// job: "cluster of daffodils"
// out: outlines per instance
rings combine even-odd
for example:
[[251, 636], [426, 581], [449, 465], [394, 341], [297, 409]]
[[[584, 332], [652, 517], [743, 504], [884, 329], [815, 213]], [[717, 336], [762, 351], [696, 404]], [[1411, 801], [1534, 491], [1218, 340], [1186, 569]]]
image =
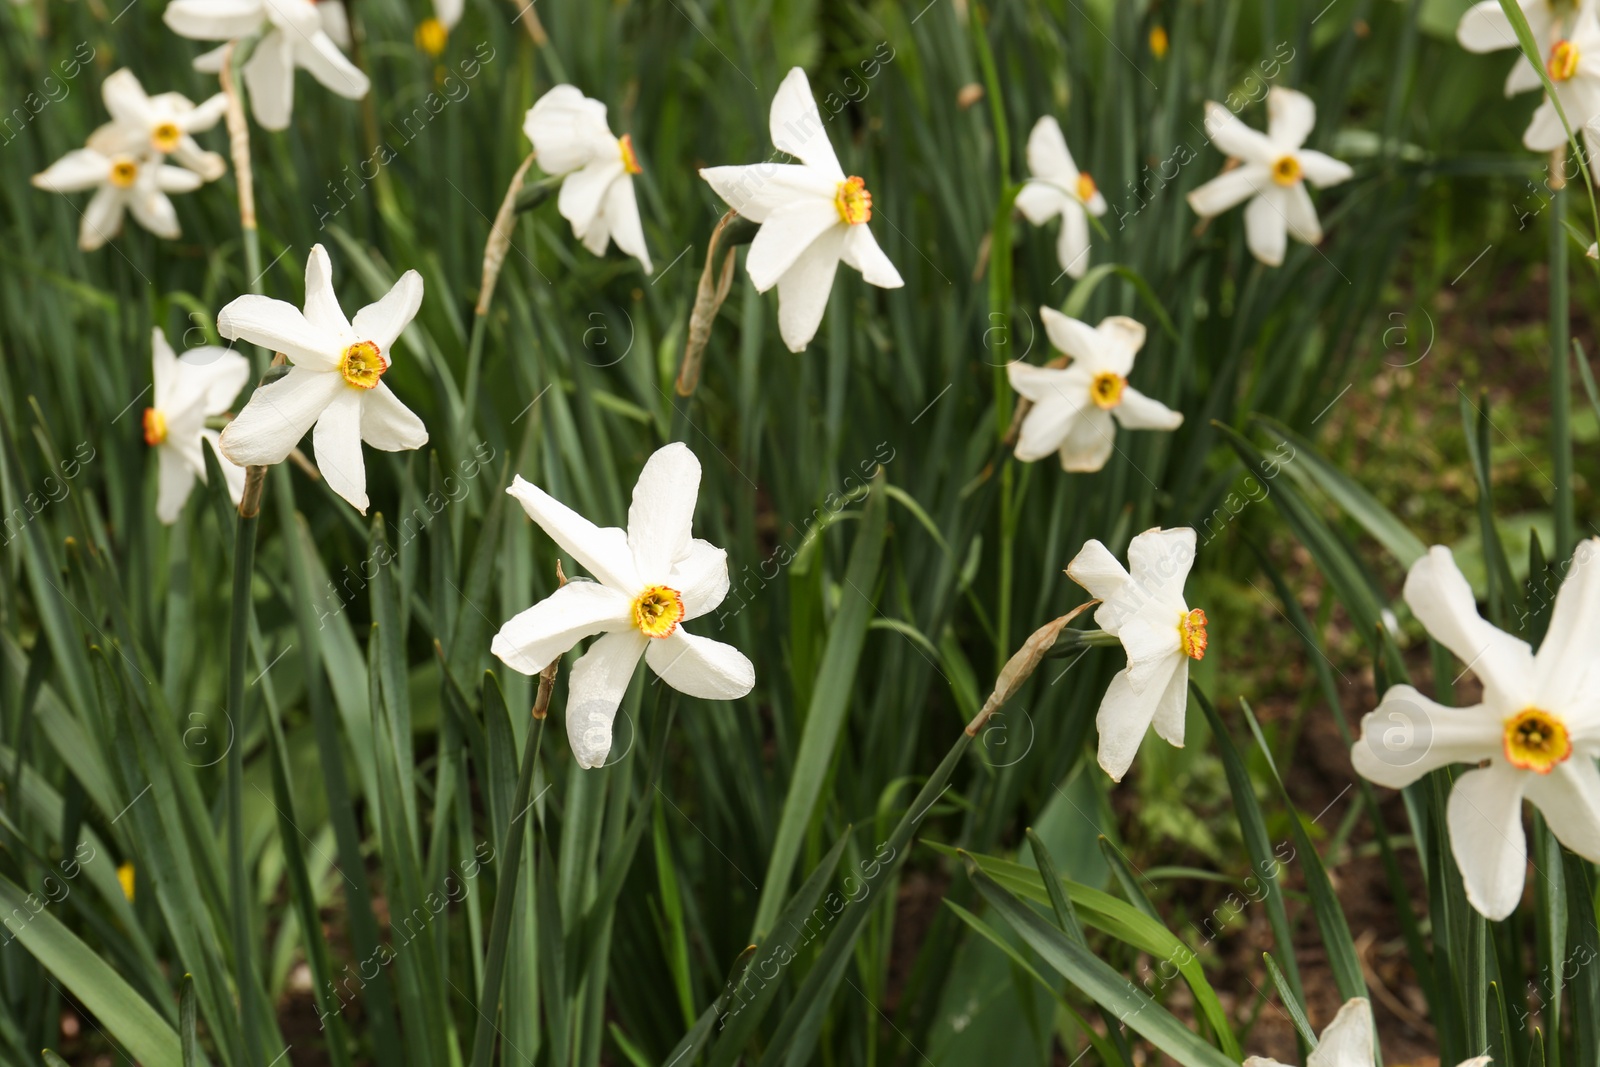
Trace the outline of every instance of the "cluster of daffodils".
[[638, 258], [647, 274], [653, 270], [643, 233], [632, 178], [642, 172], [630, 135], [614, 136], [608, 125], [605, 105], [570, 85], [558, 85], [541, 97], [527, 113], [523, 130], [533, 145], [537, 165], [550, 176], [564, 176], [558, 196], [558, 211], [571, 224], [574, 236], [594, 255], [603, 255], [612, 241], [626, 254]]
[[[1546, 56], [1544, 66], [1556, 99], [1547, 98], [1535, 112], [1523, 137], [1525, 148], [1545, 153], [1566, 144], [1568, 125], [1575, 134], [1581, 130], [1591, 157], [1600, 145], [1600, 19], [1592, 0], [1558, 3], [1548, 0], [1517, 0], [1541, 55]], [[1464, 49], [1479, 53], [1520, 48], [1518, 38], [1499, 0], [1484, 0], [1471, 6], [1457, 25], [1457, 39]], [[1519, 55], [1509, 73], [1504, 86], [1506, 97], [1542, 88], [1545, 81], [1524, 55]]]
[[1403, 592], [1407, 605], [1432, 637], [1456, 655], [1483, 684], [1481, 703], [1454, 709], [1431, 700], [1409, 685], [1391, 686], [1376, 709], [1365, 717], [1351, 757], [1358, 774], [1378, 784], [1400, 789], [1437, 769], [1461, 763], [1473, 767], [1457, 777], [1446, 808], [1449, 837], [1470, 903], [1490, 919], [1505, 919], [1522, 899], [1527, 865], [1527, 847], [1521, 819], [1524, 798], [1542, 812], [1552, 833], [1568, 850], [1600, 863], [1600, 690], [1591, 638], [1600, 622], [1600, 538], [1579, 545], [1557, 597], [1546, 637], [1535, 654], [1526, 642], [1494, 627], [1480, 616], [1470, 587], [1447, 548], [1436, 545], [1410, 568]]
[[567, 725], [570, 746], [580, 767], [595, 768], [605, 763], [611, 748], [614, 719], [641, 655], [657, 677], [685, 695], [711, 700], [733, 700], [749, 694], [756, 680], [750, 660], [731, 646], [686, 632], [682, 625], [717, 608], [730, 587], [725, 551], [691, 535], [701, 473], [699, 461], [684, 444], [661, 447], [645, 464], [632, 496], [627, 529], [596, 526], [519, 476], [508, 490], [549, 537], [593, 576], [594, 581], [571, 581], [506, 623], [492, 640], [492, 652], [510, 667], [527, 675], [537, 674], [582, 639], [600, 634], [575, 664], [569, 682]]
[[346, 99], [364, 98], [370, 86], [367, 76], [350, 62], [341, 49], [350, 47], [351, 39], [346, 11], [337, 0], [171, 0], [164, 12], [164, 23], [178, 35], [196, 40], [228, 42], [194, 60], [195, 70], [218, 74], [234, 43], [253, 40], [253, 48], [243, 69], [245, 87], [256, 121], [267, 130], [287, 129], [293, 110], [295, 68], [304, 68], [323, 86]]
[[78, 246], [88, 252], [99, 248], [119, 233], [129, 212], [146, 229], [164, 239], [176, 239], [182, 234], [170, 194], [188, 192], [222, 175], [226, 168], [221, 156], [202, 149], [192, 135], [212, 128], [222, 116], [227, 101], [220, 93], [198, 106], [177, 92], [148, 96], [133, 72], [123, 68], [106, 79], [101, 94], [112, 120], [93, 132], [85, 148], [74, 150], [31, 179], [35, 187], [60, 194], [95, 190], [82, 212]]

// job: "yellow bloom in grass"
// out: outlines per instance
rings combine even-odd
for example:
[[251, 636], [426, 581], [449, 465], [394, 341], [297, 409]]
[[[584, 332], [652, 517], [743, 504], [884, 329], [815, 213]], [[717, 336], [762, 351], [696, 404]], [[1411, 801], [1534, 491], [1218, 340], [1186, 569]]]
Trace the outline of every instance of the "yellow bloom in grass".
[[1150, 30], [1148, 40], [1151, 53], [1158, 61], [1164, 59], [1169, 49], [1169, 37], [1163, 26], [1157, 25]]
[[417, 48], [431, 57], [437, 58], [444, 52], [448, 43], [449, 31], [438, 19], [430, 17], [422, 21], [417, 27], [414, 37]]
[[117, 878], [124, 893], [131, 904], [135, 898], [135, 868], [131, 862], [125, 862], [117, 868]]

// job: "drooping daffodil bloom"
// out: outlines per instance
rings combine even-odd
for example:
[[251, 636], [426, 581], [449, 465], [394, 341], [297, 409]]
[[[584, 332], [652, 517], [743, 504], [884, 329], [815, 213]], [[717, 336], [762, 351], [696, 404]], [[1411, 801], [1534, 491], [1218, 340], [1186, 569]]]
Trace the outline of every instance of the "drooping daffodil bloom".
[[166, 525], [176, 522], [197, 477], [203, 482], [208, 478], [202, 443], [207, 441], [217, 453], [232, 501], [239, 502], [246, 472], [221, 454], [218, 431], [206, 427], [206, 418], [225, 414], [248, 379], [250, 368], [245, 356], [217, 346], [204, 346], [186, 351], [182, 357], [177, 357], [160, 328], [153, 330], [153, 384], [151, 405], [143, 413], [144, 441], [157, 451], [158, 463], [157, 518]]
[[1183, 747], [1189, 662], [1204, 658], [1208, 643], [1206, 612], [1188, 607], [1182, 589], [1195, 557], [1196, 535], [1191, 528], [1153, 529], [1133, 537], [1128, 549], [1129, 569], [1125, 569], [1099, 540], [1089, 540], [1067, 567], [1067, 575], [1101, 601], [1094, 618], [1100, 628], [1118, 639], [1127, 654], [1127, 666], [1113, 677], [1097, 714], [1099, 764], [1116, 781], [1122, 780], [1150, 726], [1168, 743]]
[[103, 99], [113, 119], [95, 131], [88, 142], [90, 147], [108, 156], [129, 155], [134, 157], [163, 156], [197, 173], [206, 181], [217, 180], [226, 170], [226, 164], [218, 153], [202, 149], [192, 135], [211, 129], [222, 117], [226, 108], [226, 95], [219, 93], [197, 106], [181, 94], [172, 92], [150, 97], [130, 70], [122, 69], [109, 76], [102, 84]]
[[[1346, 1002], [1321, 1034], [1316, 1047], [1307, 1056], [1306, 1067], [1376, 1067], [1374, 1025], [1369, 1002], [1364, 998], [1353, 998]], [[1287, 1067], [1278, 1061], [1265, 1057], [1252, 1056], [1244, 1061], [1244, 1067]], [[1459, 1067], [1488, 1067], [1492, 1058], [1486, 1055], [1463, 1062]]]
[[626, 528], [599, 528], [519, 476], [508, 490], [542, 529], [596, 581], [573, 580], [506, 623], [492, 641], [491, 651], [511, 668], [531, 676], [538, 673], [585, 637], [601, 634], [575, 664], [569, 682], [566, 731], [578, 765], [589, 769], [603, 765], [611, 748], [613, 720], [641, 655], [656, 675], [683, 694], [707, 700], [733, 700], [750, 693], [755, 680], [753, 664], [733, 646], [688, 633], [682, 625], [717, 608], [730, 589], [725, 551], [690, 535], [701, 472], [699, 461], [684, 443], [672, 443], [656, 451], [645, 464], [634, 490]]
[[71, 193], [93, 189], [97, 190], [81, 213], [79, 248], [85, 251], [97, 250], [121, 231], [125, 213], [129, 211], [144, 228], [164, 239], [175, 239], [182, 235], [175, 208], [167, 194], [193, 191], [202, 184], [202, 177], [194, 171], [162, 163], [160, 157], [148, 153], [107, 155], [90, 147], [69, 152], [45, 171], [32, 177], [33, 186], [50, 192]]
[[[1581, 131], [1590, 157], [1600, 150], [1600, 55], [1600, 14], [1592, 4], [1586, 4], [1569, 21], [1556, 21], [1552, 32], [1554, 39], [1548, 50], [1545, 67], [1567, 123], [1548, 95], [1534, 113], [1523, 138], [1524, 146], [1532, 151], [1547, 152], [1567, 144], [1567, 124], [1575, 135]], [[1532, 66], [1524, 60], [1511, 71], [1506, 84], [1507, 95], [1542, 87], [1544, 83]]]
[[[295, 67], [303, 67], [326, 88], [348, 99], [361, 99], [370, 88], [367, 76], [340, 52], [340, 42], [349, 44], [348, 24], [342, 6], [332, 0], [320, 3], [309, 0], [171, 0], [163, 14], [167, 26], [179, 35], [198, 40], [233, 41], [261, 34], [242, 72], [255, 119], [267, 130], [287, 129], [293, 109]], [[200, 56], [195, 62], [196, 69], [213, 73], [219, 71], [226, 46]]]
[[1282, 265], [1288, 235], [1313, 246], [1322, 240], [1322, 228], [1305, 182], [1321, 187], [1341, 183], [1353, 176], [1353, 170], [1346, 164], [1322, 152], [1301, 147], [1315, 125], [1315, 105], [1305, 94], [1275, 86], [1267, 95], [1268, 128], [1265, 134], [1246, 126], [1226, 107], [1213, 101], [1206, 104], [1206, 131], [1216, 147], [1240, 163], [1189, 193], [1187, 199], [1194, 212], [1205, 218], [1217, 216], [1248, 198], [1245, 219], [1247, 243], [1255, 258], [1270, 266]]
[[761, 225], [747, 255], [746, 268], [758, 291], [778, 287], [780, 334], [791, 352], [803, 351], [815, 335], [823, 316], [839, 261], [857, 269], [868, 283], [883, 288], [900, 288], [904, 281], [875, 240], [867, 224], [872, 217], [873, 199], [862, 177], [845, 175], [830, 143], [804, 70], [793, 68], [778, 89], [770, 111], [770, 135], [776, 148], [801, 160], [798, 164], [763, 163], [749, 166], [725, 166], [702, 169], [699, 173], [738, 214]]
[[638, 258], [647, 274], [653, 269], [644, 237], [632, 177], [642, 172], [630, 135], [615, 137], [608, 126], [605, 105], [570, 85], [558, 85], [542, 96], [526, 114], [523, 130], [533, 145], [539, 168], [552, 176], [566, 175], [558, 195], [558, 211], [572, 226], [574, 235], [595, 255], [603, 255], [612, 240], [624, 253]]
[[1035, 124], [1028, 141], [1027, 150], [1030, 178], [1016, 195], [1015, 205], [1032, 224], [1042, 225], [1059, 214], [1062, 220], [1057, 246], [1058, 260], [1063, 271], [1072, 278], [1084, 277], [1090, 262], [1090, 232], [1089, 215], [1103, 216], [1108, 205], [1090, 175], [1078, 170], [1057, 121], [1046, 115]]
[[[1464, 49], [1479, 54], [1508, 49], [1519, 49], [1519, 54], [1507, 78], [1505, 89], [1507, 97], [1541, 86], [1541, 80], [1533, 67], [1520, 52], [1520, 44], [1515, 31], [1499, 0], [1480, 0], [1463, 13], [1456, 30], [1457, 40]], [[1516, 0], [1527, 21], [1540, 54], [1549, 56], [1553, 45], [1567, 36], [1580, 5], [1550, 0]]]
[[1145, 326], [1130, 318], [1112, 315], [1093, 328], [1046, 306], [1040, 311], [1051, 346], [1072, 358], [1065, 368], [1032, 365], [1019, 361], [1007, 365], [1010, 385], [1033, 405], [1025, 416], [1014, 452], [1018, 461], [1031, 462], [1058, 451], [1063, 469], [1072, 472], [1100, 471], [1112, 454], [1117, 423], [1129, 429], [1173, 430], [1183, 423], [1183, 416], [1130, 386], [1127, 380], [1146, 335]]
[[1435, 546], [1411, 566], [1404, 588], [1405, 601], [1432, 638], [1451, 650], [1483, 684], [1482, 702], [1463, 708], [1445, 707], [1406, 684], [1389, 687], [1378, 707], [1363, 719], [1361, 736], [1351, 748], [1355, 771], [1379, 785], [1401, 789], [1432, 771], [1459, 763], [1473, 767], [1457, 777], [1446, 808], [1451, 847], [1471, 905], [1494, 921], [1507, 917], [1522, 898], [1528, 860], [1521, 812], [1525, 798], [1543, 813], [1552, 833], [1565, 847], [1594, 862], [1600, 859], [1600, 690], [1594, 668], [1594, 635], [1600, 631], [1600, 538], [1580, 543], [1556, 599], [1546, 636], [1535, 655], [1528, 643], [1493, 626], [1479, 615], [1473, 594], [1447, 547]]
[[293, 365], [285, 376], [255, 390], [243, 410], [221, 433], [221, 452], [240, 466], [270, 465], [283, 461], [312, 426], [315, 457], [322, 476], [333, 490], [365, 515], [368, 505], [362, 442], [384, 451], [417, 450], [429, 441], [425, 427], [381, 379], [391, 365], [393, 344], [420, 309], [424, 284], [416, 271], [407, 271], [383, 298], [347, 320], [334, 293], [328, 256], [320, 244], [313, 248], [307, 262], [304, 312], [285, 302], [254, 295], [241, 296], [223, 308], [218, 317], [218, 331], [226, 338], [251, 342], [284, 355]]

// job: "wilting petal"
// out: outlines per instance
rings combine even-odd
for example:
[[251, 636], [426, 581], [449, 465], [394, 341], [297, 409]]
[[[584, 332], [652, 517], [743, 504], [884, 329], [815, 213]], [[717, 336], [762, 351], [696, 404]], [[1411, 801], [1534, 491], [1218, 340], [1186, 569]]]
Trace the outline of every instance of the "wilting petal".
[[312, 325], [300, 310], [283, 301], [256, 295], [244, 295], [233, 300], [220, 311], [217, 321], [218, 331], [224, 338], [251, 342], [275, 352], [283, 352], [297, 365], [320, 371], [331, 371], [336, 368], [342, 354], [340, 339]]
[[702, 539], [691, 539], [684, 555], [675, 564], [665, 584], [680, 592], [684, 609], [684, 621], [692, 620], [714, 610], [726, 597], [730, 584], [726, 551]]
[[803, 351], [815, 335], [826, 309], [833, 281], [842, 252], [844, 235], [842, 226], [831, 228], [816, 240], [778, 281], [780, 334], [791, 352]]
[[755, 677], [753, 666], [743, 654], [730, 645], [690, 634], [680, 627], [666, 638], [651, 640], [645, 651], [646, 661], [654, 672], [674, 688], [688, 696], [711, 700], [733, 700], [747, 695], [753, 688]]
[[1245, 125], [1226, 107], [1215, 102], [1207, 102], [1205, 112], [1205, 125], [1207, 134], [1220, 151], [1245, 163], [1270, 164], [1278, 154], [1272, 143], [1264, 134]]
[[787, 75], [777, 91], [771, 107], [769, 128], [774, 147], [799, 159], [837, 181], [845, 178], [829, 140], [805, 72], [796, 66]]
[[304, 317], [315, 330], [336, 336], [341, 340], [348, 338], [354, 340], [350, 323], [339, 304], [333, 285], [331, 263], [325, 248], [320, 244], [315, 244], [308, 255], [305, 276]]
[[560, 175], [581, 169], [607, 148], [615, 150], [615, 140], [608, 129], [605, 104], [586, 96], [574, 86], [564, 84], [555, 86], [536, 101], [525, 117], [523, 131], [533, 145], [538, 165], [548, 175]]
[[1120, 403], [1112, 412], [1117, 421], [1124, 427], [1131, 430], [1150, 430], [1171, 431], [1181, 426], [1184, 417], [1182, 413], [1168, 408], [1160, 402], [1141, 393], [1130, 386], [1125, 386]]
[[99, 186], [107, 181], [111, 166], [111, 160], [100, 153], [90, 149], [78, 149], [69, 152], [44, 171], [33, 176], [31, 182], [36, 188], [57, 193], [71, 193]]
[[1413, 613], [1433, 638], [1450, 649], [1484, 684], [1489, 703], [1502, 707], [1523, 707], [1533, 698], [1533, 658], [1527, 643], [1496, 628], [1480, 617], [1470, 585], [1457, 567], [1449, 548], [1434, 546], [1411, 566], [1404, 588], [1404, 596]]
[[381, 382], [361, 398], [361, 437], [368, 444], [381, 450], [393, 452], [418, 449], [426, 445], [428, 438], [427, 430], [418, 416], [405, 406], [385, 383]]
[[631, 626], [631, 603], [625, 595], [596, 582], [571, 581], [504, 624], [491, 641], [491, 652], [513, 669], [527, 675], [537, 674], [581, 640], [600, 632], [626, 630]]
[[273, 30], [261, 38], [243, 70], [244, 78], [255, 118], [263, 128], [276, 131], [286, 129], [291, 120], [294, 91], [294, 68], [293, 49], [282, 30]]
[[868, 283], [881, 288], [900, 288], [905, 284], [896, 268], [883, 252], [865, 223], [847, 227], [841, 254], [842, 261], [859, 271]]
[[591, 769], [603, 766], [610, 751], [614, 718], [645, 646], [650, 640], [634, 629], [606, 633], [592, 644], [574, 666], [569, 682], [566, 714], [569, 743], [580, 767]]
[[694, 453], [682, 442], [674, 442], [659, 449], [647, 460], [635, 485], [628, 517], [628, 541], [638, 575], [644, 584], [661, 584], [670, 573], [674, 562], [686, 552], [690, 539], [692, 518], [697, 499], [702, 467]]
[[1286, 249], [1288, 226], [1281, 188], [1266, 188], [1250, 202], [1245, 213], [1246, 242], [1254, 256], [1261, 262], [1270, 266], [1281, 266]]
[[337, 393], [314, 424], [313, 442], [317, 465], [323, 478], [332, 490], [365, 516], [369, 504], [363, 455], [361, 449], [361, 393], [353, 387], [346, 387]]
[[1372, 1014], [1368, 1002], [1362, 998], [1353, 998], [1345, 1003], [1335, 1017], [1321, 1033], [1317, 1047], [1307, 1056], [1306, 1067], [1370, 1067], [1375, 1062]]
[[345, 56], [327, 33], [319, 30], [306, 38], [299, 39], [294, 46], [295, 58], [317, 81], [334, 93], [351, 100], [363, 98], [370, 89], [370, 83], [366, 75]]
[[638, 576], [625, 532], [617, 528], [600, 528], [518, 475], [507, 492], [517, 499], [531, 518], [566, 552], [599, 581], [630, 596], [635, 595], [645, 584]]
[[230, 40], [248, 37], [260, 29], [266, 18], [261, 0], [172, 0], [165, 9], [163, 19], [167, 26], [180, 36], [201, 40]]
[[1275, 147], [1287, 150], [1298, 149], [1309, 135], [1315, 124], [1316, 111], [1314, 103], [1308, 96], [1295, 90], [1276, 86], [1269, 90], [1267, 98], [1268, 136]]
[[157, 517], [160, 522], [169, 525], [176, 522], [193, 487], [195, 472], [192, 466], [175, 447], [160, 446], [155, 449], [158, 459]]
[[818, 200], [796, 200], [772, 213], [761, 226], [751, 244], [746, 261], [747, 270], [758, 291], [764, 292], [772, 287], [811, 247], [823, 234], [835, 230], [839, 231], [834, 242], [840, 249], [832, 254], [835, 268], [842, 255], [845, 228], [832, 201]]
[[1363, 717], [1360, 736], [1350, 751], [1355, 771], [1368, 780], [1390, 788], [1403, 788], [1434, 770], [1459, 763], [1476, 764], [1500, 752], [1503, 744], [1503, 726], [1496, 715], [1480, 704], [1461, 708], [1448, 707], [1430, 699], [1408, 684], [1389, 687], [1378, 707]]
[[348, 388], [339, 374], [295, 366], [282, 378], [256, 390], [245, 406], [223, 431], [220, 440], [223, 454], [239, 466], [272, 465], [285, 459], [340, 391]]
[[1453, 853], [1461, 872], [1468, 901], [1489, 919], [1500, 920], [1510, 915], [1522, 898], [1527, 866], [1526, 844], [1521, 815], [1523, 791], [1532, 773], [1498, 761], [1485, 768], [1469, 771], [1458, 779], [1447, 804], [1447, 820]]
[[612, 238], [621, 251], [638, 259], [647, 274], [652, 272], [653, 268], [643, 232], [632, 177], [624, 175], [613, 182], [606, 199], [602, 217], [609, 227]]
[[763, 163], [746, 166], [724, 166], [700, 169], [700, 175], [724, 201], [740, 215], [758, 223], [764, 222], [776, 210], [798, 200], [830, 200], [837, 192], [837, 181], [807, 165]]
[[1269, 170], [1264, 164], [1245, 164], [1226, 171], [1191, 191], [1186, 197], [1191, 209], [1204, 218], [1215, 217], [1257, 194], [1271, 183]]
[[424, 282], [416, 270], [407, 270], [382, 299], [361, 309], [352, 320], [352, 331], [360, 339], [369, 340], [376, 344], [386, 359], [392, 359], [391, 351], [398, 337], [418, 312], [424, 293]]
[[1068, 436], [1064, 439], [1060, 448], [1060, 457], [1063, 469], [1068, 472], [1089, 473], [1102, 469], [1114, 449], [1115, 425], [1109, 413], [1091, 405], [1083, 408], [1078, 418], [1073, 421]]

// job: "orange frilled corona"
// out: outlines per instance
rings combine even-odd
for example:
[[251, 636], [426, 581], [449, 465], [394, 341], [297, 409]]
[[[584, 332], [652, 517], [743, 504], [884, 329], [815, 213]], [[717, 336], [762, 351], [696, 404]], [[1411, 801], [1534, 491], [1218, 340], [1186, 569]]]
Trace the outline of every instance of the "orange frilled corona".
[[1504, 725], [1504, 752], [1509, 763], [1518, 768], [1545, 775], [1570, 757], [1573, 749], [1569, 732], [1561, 719], [1541, 709], [1530, 707], [1507, 719]]
[[864, 224], [871, 219], [872, 196], [865, 186], [864, 179], [856, 176], [851, 176], [837, 185], [834, 201], [841, 221], [850, 225]]
[[1195, 660], [1203, 660], [1208, 646], [1207, 623], [1205, 612], [1197, 607], [1182, 616], [1178, 625], [1181, 647], [1184, 654]]
[[665, 638], [673, 633], [685, 615], [681, 592], [663, 585], [654, 585], [646, 588], [634, 601], [632, 608], [632, 619], [636, 628], [648, 638]]

